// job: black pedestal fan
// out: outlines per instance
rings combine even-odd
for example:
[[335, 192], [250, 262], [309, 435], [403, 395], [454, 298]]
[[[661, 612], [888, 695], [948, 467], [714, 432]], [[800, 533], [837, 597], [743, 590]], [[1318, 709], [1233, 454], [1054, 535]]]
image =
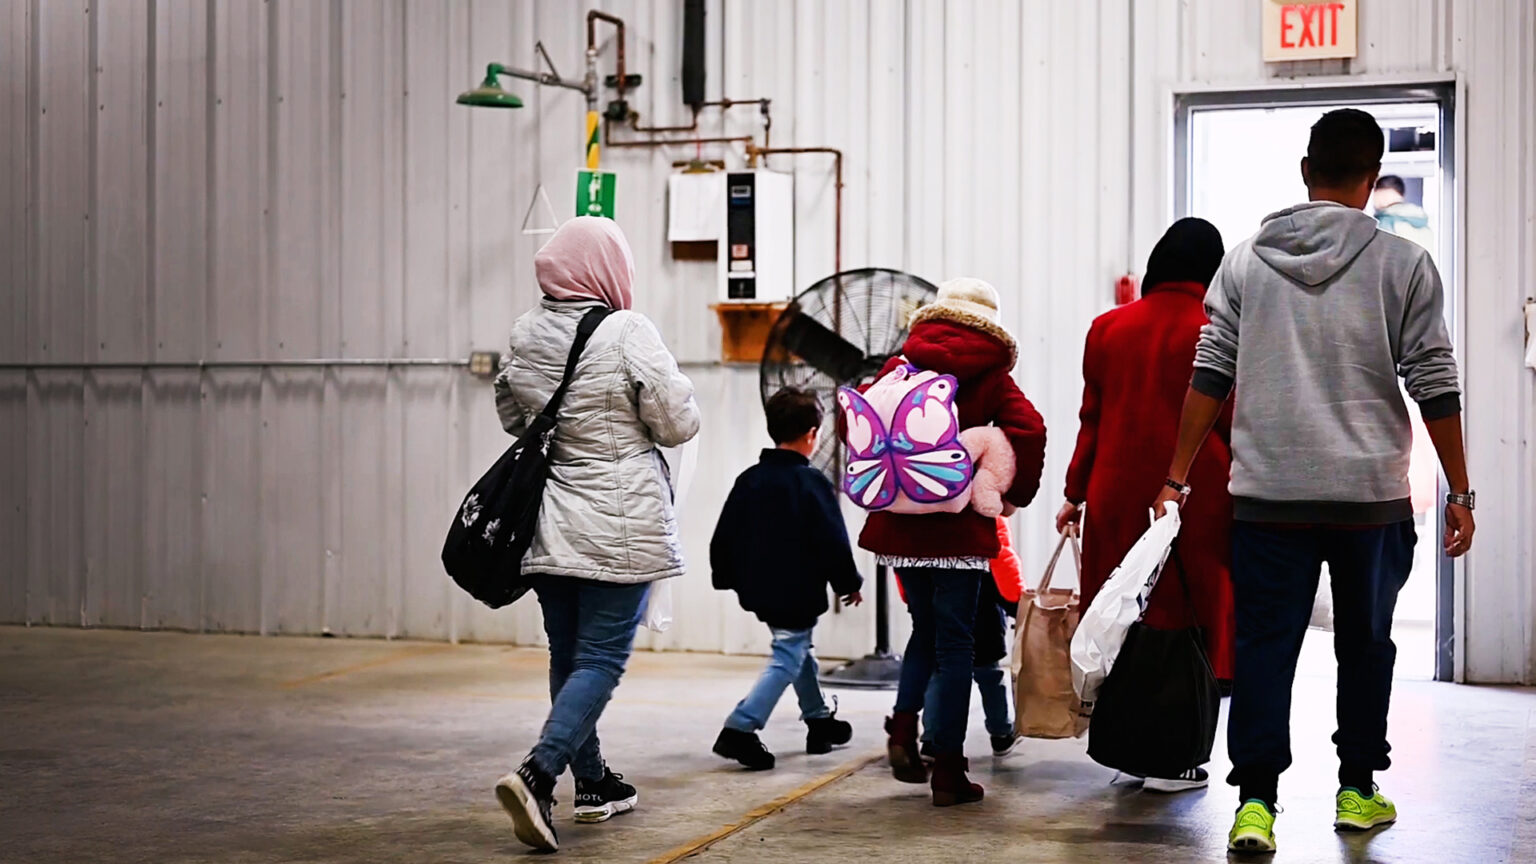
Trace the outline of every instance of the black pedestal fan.
[[[901, 351], [913, 313], [936, 296], [936, 287], [917, 276], [889, 269], [871, 268], [839, 273], [821, 280], [796, 297], [775, 324], [768, 338], [761, 366], [760, 385], [763, 402], [787, 385], [817, 393], [827, 414], [812, 463], [838, 485], [842, 470], [843, 448], [836, 432], [836, 391], [840, 386], [860, 384], [873, 378], [890, 357]], [[900, 672], [900, 657], [890, 650], [888, 573], [880, 565], [875, 578], [876, 646], [871, 654], [822, 675], [825, 683], [859, 687], [894, 688]]]

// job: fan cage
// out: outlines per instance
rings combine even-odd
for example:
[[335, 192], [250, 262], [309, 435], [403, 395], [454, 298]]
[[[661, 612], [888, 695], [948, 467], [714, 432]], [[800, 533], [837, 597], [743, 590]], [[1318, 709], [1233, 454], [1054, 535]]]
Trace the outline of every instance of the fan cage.
[[760, 369], [760, 395], [764, 403], [783, 387], [793, 387], [816, 394], [824, 410], [824, 420], [811, 463], [835, 482], [843, 468], [843, 452], [837, 432], [836, 391], [843, 386], [856, 386], [869, 382], [905, 342], [912, 316], [935, 297], [938, 288], [920, 277], [892, 269], [868, 268], [835, 274], [816, 283], [798, 295], [778, 318], [769, 334]]

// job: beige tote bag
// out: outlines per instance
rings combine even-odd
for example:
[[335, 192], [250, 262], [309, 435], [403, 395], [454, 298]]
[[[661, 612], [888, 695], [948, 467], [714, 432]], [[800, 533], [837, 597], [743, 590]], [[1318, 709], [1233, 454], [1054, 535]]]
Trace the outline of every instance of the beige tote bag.
[[1018, 610], [1012, 668], [1015, 688], [1016, 730], [1021, 736], [1046, 739], [1079, 737], [1087, 730], [1088, 716], [1073, 687], [1070, 652], [1071, 639], [1078, 624], [1080, 596], [1076, 588], [1052, 588], [1052, 579], [1064, 547], [1070, 542], [1077, 571], [1081, 574], [1081, 552], [1076, 525], [1069, 525], [1067, 532], [1063, 533], [1037, 589], [1024, 591]]

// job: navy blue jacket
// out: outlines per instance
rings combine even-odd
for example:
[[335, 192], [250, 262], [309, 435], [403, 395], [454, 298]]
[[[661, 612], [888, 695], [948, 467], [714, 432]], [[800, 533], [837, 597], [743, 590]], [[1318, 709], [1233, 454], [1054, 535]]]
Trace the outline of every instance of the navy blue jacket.
[[782, 449], [763, 450], [759, 463], [741, 474], [727, 499], [711, 542], [710, 553], [713, 586], [718, 590], [736, 590], [742, 607], [773, 628], [803, 630], [812, 628], [820, 615], [828, 610], [827, 585], [841, 597], [859, 590], [862, 584], [843, 519], [831, 483], [800, 454]]

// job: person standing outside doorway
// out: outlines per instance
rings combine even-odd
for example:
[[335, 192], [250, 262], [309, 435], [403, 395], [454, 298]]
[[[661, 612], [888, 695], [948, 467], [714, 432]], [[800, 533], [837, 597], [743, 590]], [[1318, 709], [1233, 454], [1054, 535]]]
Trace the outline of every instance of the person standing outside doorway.
[[1476, 526], [1462, 440], [1459, 376], [1443, 315], [1444, 292], [1432, 259], [1422, 247], [1384, 231], [1364, 211], [1380, 168], [1384, 137], [1374, 117], [1355, 108], [1328, 112], [1313, 127], [1301, 170], [1310, 201], [1266, 217], [1258, 233], [1225, 256], [1205, 300], [1210, 322], [1202, 331], [1169, 474], [1156, 506], [1203, 494], [1187, 485], [1196, 454], [1235, 387], [1230, 491], [1233, 497], [1232, 568], [1236, 625], [1235, 679], [1228, 728], [1231, 782], [1240, 787], [1240, 801], [1228, 847], [1237, 852], [1273, 852], [1278, 777], [1291, 763], [1289, 720], [1292, 684], [1323, 561], [1329, 564], [1335, 613], [1335, 649], [1339, 667], [1336, 743], [1340, 760], [1335, 827], [1365, 830], [1397, 819], [1396, 807], [1374, 787], [1374, 773], [1388, 768], [1387, 716], [1396, 650], [1390, 634], [1396, 596], [1409, 574], [1415, 541], [1408, 476], [1412, 432], [1397, 376], [1421, 411], [1449, 484], [1443, 547], [1452, 558], [1468, 552]]
[[1401, 177], [1394, 175], [1383, 175], [1376, 182], [1371, 198], [1371, 205], [1378, 225], [1381, 229], [1413, 241], [1433, 255], [1435, 250], [1435, 235], [1430, 227], [1428, 215], [1422, 206], [1406, 200], [1407, 186]]

